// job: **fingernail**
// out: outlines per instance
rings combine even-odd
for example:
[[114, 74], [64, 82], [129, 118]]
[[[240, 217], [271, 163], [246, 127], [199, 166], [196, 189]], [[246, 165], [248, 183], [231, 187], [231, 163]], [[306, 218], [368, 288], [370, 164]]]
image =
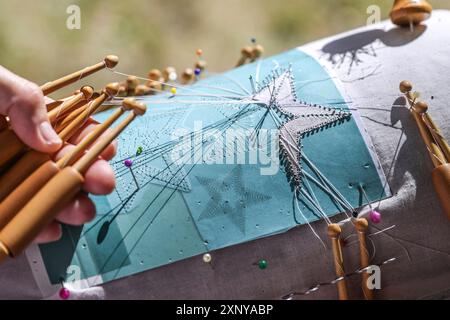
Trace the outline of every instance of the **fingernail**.
[[44, 122], [40, 124], [40, 131], [42, 136], [48, 145], [58, 145], [62, 143], [62, 141], [56, 133], [51, 126], [49, 122]]

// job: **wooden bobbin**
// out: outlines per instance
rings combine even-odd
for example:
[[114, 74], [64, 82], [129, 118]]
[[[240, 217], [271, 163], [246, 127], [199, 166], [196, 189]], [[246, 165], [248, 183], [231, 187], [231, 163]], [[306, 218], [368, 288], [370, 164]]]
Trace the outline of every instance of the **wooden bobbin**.
[[127, 86], [126, 82], [121, 82], [119, 85], [119, 89], [117, 95], [119, 97], [126, 97], [128, 93], [127, 92]]
[[5, 129], [0, 132], [0, 168], [6, 166], [15, 158], [21, 155], [26, 150], [26, 146], [11, 129]]
[[79, 104], [84, 101], [89, 101], [92, 96], [94, 92], [93, 88], [89, 86], [84, 86], [80, 91], [80, 92], [76, 94], [71, 98], [65, 101], [59, 106], [48, 112], [48, 118], [50, 123], [54, 124], [58, 118], [64, 118], [64, 116], [73, 111], [74, 111]]
[[[360, 270], [368, 267], [370, 263], [370, 258], [366, 240], [366, 233], [369, 225], [367, 219], [363, 218], [355, 219], [354, 224], [357, 231], [359, 241], [360, 261]], [[362, 288], [364, 296], [366, 300], [373, 300], [373, 290], [369, 288], [368, 284], [368, 280], [370, 275], [368, 272], [364, 272], [361, 274], [362, 280]]]
[[180, 80], [181, 84], [187, 84], [194, 80], [195, 79], [195, 75], [193, 70], [190, 68], [186, 68], [182, 74]]
[[73, 98], [73, 95], [69, 96], [71, 97], [68, 97], [57, 100], [52, 101], [46, 104], [46, 107], [47, 111], [51, 111], [56, 108], [60, 106], [61, 104], [70, 99]]
[[424, 103], [418, 104], [412, 92], [412, 84], [408, 81], [402, 81], [400, 84], [400, 91], [405, 94], [407, 101], [411, 108], [411, 113], [414, 119], [419, 130], [421, 136], [425, 144], [432, 162], [436, 168], [446, 162], [446, 158], [443, 152], [438, 143], [434, 140], [433, 136], [430, 131], [423, 119], [422, 114], [428, 109], [427, 105], [425, 110]]
[[103, 61], [92, 66], [83, 69], [68, 75], [61, 78], [47, 83], [41, 86], [41, 91], [42, 89], [44, 95], [47, 95], [57, 90], [69, 85], [82, 79], [105, 68], [112, 69], [118, 64], [119, 60], [117, 56], [112, 55], [108, 55]]
[[432, 175], [432, 179], [435, 190], [440, 201], [442, 208], [450, 221], [450, 164], [447, 163], [438, 167], [433, 170]]
[[142, 104], [138, 103], [132, 98], [127, 98], [123, 100], [121, 108], [117, 109], [111, 116], [106, 119], [103, 123], [99, 125], [86, 137], [69, 153], [57, 162], [59, 168], [63, 168], [74, 163], [111, 125], [123, 115], [125, 111], [133, 111], [134, 114], [141, 114]]
[[74, 198], [80, 191], [84, 182], [84, 175], [89, 167], [96, 161], [98, 157], [119, 134], [134, 120], [136, 116], [145, 113], [146, 106], [138, 103], [133, 113], [131, 114], [107, 135], [102, 137], [85, 155], [72, 166], [66, 167], [53, 177], [13, 218], [0, 232], [0, 259], [5, 259], [7, 256], [14, 257], [21, 253], [36, 237], [56, 216], [64, 206]]
[[64, 117], [55, 122], [54, 127], [54, 129], [58, 134], [71, 123], [92, 104], [94, 100], [98, 98], [99, 94], [97, 97], [86, 103], [86, 101], [80, 102], [74, 109], [74, 110]]
[[236, 67], [238, 67], [243, 65], [248, 61], [246, 60], [251, 59], [253, 52], [253, 48], [249, 46], [247, 46], [241, 49], [241, 56], [236, 65]]
[[348, 300], [347, 286], [346, 285], [344, 264], [343, 259], [343, 255], [340, 240], [340, 236], [342, 232], [341, 227], [337, 224], [329, 224], [328, 227], [328, 235], [332, 243], [332, 247], [335, 267], [335, 271], [337, 278], [344, 278], [336, 283], [338, 291], [339, 300]]
[[449, 145], [428, 113], [428, 105], [423, 102], [416, 102], [413, 96], [411, 83], [407, 81], [402, 81], [400, 85], [400, 91], [405, 94], [407, 101], [411, 108], [411, 113], [415, 121], [429, 154], [435, 168], [432, 173], [432, 179], [434, 187], [443, 209], [449, 220], [450, 220], [450, 165], [449, 163], [450, 149]]
[[263, 55], [264, 51], [264, 47], [258, 44], [253, 47], [251, 53], [251, 62], [253, 62], [258, 59]]
[[135, 89], [135, 96], [143, 96], [151, 94], [153, 92], [151, 88], [146, 85], [138, 85]]
[[90, 116], [94, 114], [101, 105], [106, 101], [112, 98], [117, 95], [119, 88], [119, 83], [112, 83], [107, 85], [98, 98], [92, 101], [88, 108], [83, 112], [65, 128], [59, 133], [60, 138], [64, 141], [68, 141], [77, 131], [85, 122]]
[[439, 146], [441, 150], [445, 157], [446, 162], [450, 162], [450, 146], [441, 132], [440, 129], [431, 117], [428, 112], [428, 105], [424, 102], [417, 102], [414, 107], [415, 111], [422, 115], [423, 121], [425, 122], [436, 142]]
[[206, 61], [202, 60], [200, 60], [196, 62], [195, 67], [196, 68], [202, 71], [202, 72], [206, 69], [207, 65]]
[[6, 226], [12, 219], [41, 188], [62, 169], [75, 163], [92, 144], [118, 119], [122, 116], [125, 111], [133, 110], [137, 107], [134, 99], [125, 99], [122, 104], [122, 107], [114, 112], [105, 122], [99, 125], [72, 150], [62, 158], [56, 162], [49, 160], [43, 164], [28, 177], [11, 193], [0, 203], [0, 230]]
[[[149, 88], [149, 94], [155, 94], [159, 92], [162, 92], [163, 88], [161, 81], [159, 81], [149, 80], [146, 85], [147, 88]], [[162, 78], [161, 80], [163, 80]]]
[[395, 24], [400, 26], [405, 27], [412, 25], [418, 24], [426, 20], [431, 16], [432, 10], [432, 6], [425, 0], [395, 0], [394, 5], [390, 13], [391, 21]]
[[148, 76], [149, 79], [155, 81], [159, 81], [163, 76], [160, 70], [156, 69], [153, 69], [149, 71]]
[[126, 81], [127, 93], [128, 96], [132, 96], [135, 94], [135, 90], [136, 88], [139, 84], [139, 79], [135, 76], [129, 76]]
[[169, 82], [174, 81], [177, 79], [177, 75], [176, 70], [174, 67], [167, 67], [163, 72], [162, 74], [165, 82]]

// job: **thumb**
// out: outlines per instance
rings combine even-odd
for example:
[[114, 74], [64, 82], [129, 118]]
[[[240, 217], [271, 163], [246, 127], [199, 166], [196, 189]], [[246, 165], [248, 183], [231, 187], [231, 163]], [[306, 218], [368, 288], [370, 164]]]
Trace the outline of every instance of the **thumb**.
[[10, 119], [10, 123], [13, 130], [22, 141], [30, 147], [41, 152], [50, 153], [57, 151], [63, 143], [49, 123], [43, 94], [38, 86], [12, 73], [6, 69], [0, 66], [0, 114], [7, 115]]

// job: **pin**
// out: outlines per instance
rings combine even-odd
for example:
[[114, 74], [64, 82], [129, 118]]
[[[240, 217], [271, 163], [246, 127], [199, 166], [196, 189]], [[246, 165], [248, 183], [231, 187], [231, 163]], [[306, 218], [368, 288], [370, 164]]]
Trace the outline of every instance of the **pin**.
[[252, 89], [252, 93], [255, 94], [256, 94], [256, 88], [254, 82], [253, 76], [249, 75], [251, 76], [249, 78]]
[[381, 214], [372, 207], [371, 202], [368, 197], [363, 185], [361, 184], [358, 185], [359, 189], [361, 192], [365, 200], [368, 204], [370, 209], [369, 216], [370, 220], [374, 223], [376, 224], [381, 222]]
[[129, 169], [133, 179], [137, 188], [139, 189], [139, 185], [136, 177], [132, 169], [133, 163], [134, 162], [130, 159], [128, 159], [124, 161], [124, 165]]
[[212, 258], [211, 254], [207, 253], [203, 255], [203, 262], [208, 263], [208, 264], [212, 262]]
[[170, 89], [171, 94], [174, 96], [177, 94], [177, 88], [173, 87]]
[[124, 161], [124, 163], [125, 167], [130, 168], [132, 167], [133, 163], [134, 162], [130, 159], [128, 159]]
[[143, 149], [140, 145], [137, 149], [136, 154], [136, 156], [138, 156], [142, 154], [143, 153]]
[[71, 294], [70, 290], [64, 287], [62, 287], [59, 291], [59, 296], [61, 300], [67, 300], [69, 299]]
[[264, 270], [268, 267], [268, 262], [266, 260], [262, 259], [260, 260], [259, 260], [257, 264], [259, 268], [259, 269]]

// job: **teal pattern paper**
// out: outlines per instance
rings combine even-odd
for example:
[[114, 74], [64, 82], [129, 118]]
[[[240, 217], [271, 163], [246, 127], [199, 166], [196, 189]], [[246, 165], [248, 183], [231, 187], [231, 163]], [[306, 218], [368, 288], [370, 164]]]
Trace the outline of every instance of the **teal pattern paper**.
[[[268, 131], [268, 146], [260, 146], [268, 158], [279, 159], [278, 138], [280, 124], [276, 119], [277, 103], [273, 102], [272, 111], [252, 96], [264, 95], [265, 84], [282, 77], [288, 72], [291, 78], [281, 84], [290, 88], [279, 88], [278, 99], [296, 99], [283, 96], [291, 90], [298, 100], [326, 107], [326, 110], [351, 112], [329, 73], [313, 57], [296, 49], [218, 75], [210, 76], [188, 87], [179, 88], [175, 97], [169, 93], [145, 98], [148, 109], [147, 114], [135, 121], [120, 137], [118, 154], [112, 163], [117, 175], [117, 188], [111, 196], [92, 196], [97, 206], [97, 216], [94, 221], [80, 228], [64, 226], [64, 236], [59, 242], [40, 246], [40, 251], [51, 282], [55, 285], [68, 276], [66, 271], [69, 266], [79, 266], [83, 280], [101, 275], [102, 283], [229, 246], [284, 232], [300, 224], [321, 219], [320, 210], [330, 217], [343, 211], [343, 207], [311, 180], [301, 182], [301, 188], [309, 193], [319, 205], [319, 209], [300, 195], [298, 209], [293, 203], [294, 188], [282, 163], [248, 163], [249, 154], [244, 154], [245, 161], [230, 160], [235, 154], [233, 147], [245, 150], [251, 147], [248, 141], [235, 140], [236, 145], [217, 148], [214, 139], [231, 129], [249, 131], [262, 136]], [[322, 126], [301, 136], [298, 147], [354, 209], [368, 203], [357, 187], [362, 185], [369, 200], [374, 201], [389, 196], [377, 161], [361, 132], [354, 114], [347, 119]], [[178, 130], [185, 131], [184, 138], [192, 138], [185, 151], [192, 152], [203, 147], [205, 158], [197, 159], [194, 155], [189, 163], [176, 163], [173, 158], [174, 146], [174, 133]], [[304, 158], [297, 161], [304, 172], [319, 179]], [[262, 175], [262, 168], [268, 169], [275, 164], [277, 171], [274, 175]], [[134, 162], [130, 169], [123, 164], [126, 158]], [[104, 120], [111, 112], [98, 115], [99, 120]], [[206, 133], [197, 140], [193, 132]], [[223, 163], [217, 160], [217, 154], [223, 154]], [[270, 92], [268, 99], [274, 98], [275, 94]], [[281, 117], [282, 124], [290, 120]], [[309, 118], [300, 118], [308, 124]]]

